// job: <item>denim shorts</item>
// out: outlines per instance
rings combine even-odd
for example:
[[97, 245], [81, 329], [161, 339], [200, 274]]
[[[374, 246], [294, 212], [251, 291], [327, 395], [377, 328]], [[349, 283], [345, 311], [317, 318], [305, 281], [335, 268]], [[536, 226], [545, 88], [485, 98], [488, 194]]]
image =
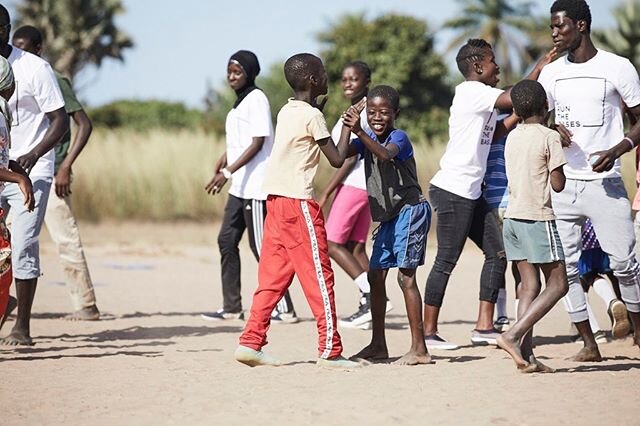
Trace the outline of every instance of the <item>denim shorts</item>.
[[397, 216], [386, 222], [381, 223], [373, 235], [373, 247], [370, 262], [370, 269], [387, 269], [391, 268], [414, 269], [424, 264], [426, 249], [427, 236], [431, 221], [431, 208], [428, 202], [424, 201], [414, 205], [405, 205], [400, 211]]
[[52, 182], [52, 178], [33, 177], [32, 182], [35, 204], [34, 212], [28, 212], [24, 205], [24, 198], [17, 184], [13, 183], [8, 183], [0, 194], [0, 203], [2, 208], [7, 214], [10, 222], [13, 272], [15, 278], [26, 280], [40, 277], [39, 240], [39, 235], [44, 218]]

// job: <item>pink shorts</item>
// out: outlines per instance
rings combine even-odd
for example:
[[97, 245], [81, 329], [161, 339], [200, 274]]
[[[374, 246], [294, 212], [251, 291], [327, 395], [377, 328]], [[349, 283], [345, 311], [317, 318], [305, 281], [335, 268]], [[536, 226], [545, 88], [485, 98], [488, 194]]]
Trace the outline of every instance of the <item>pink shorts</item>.
[[368, 200], [368, 196], [367, 191], [347, 185], [339, 186], [330, 211], [326, 224], [327, 239], [331, 242], [340, 244], [344, 244], [350, 241], [361, 242], [366, 242], [372, 220]]

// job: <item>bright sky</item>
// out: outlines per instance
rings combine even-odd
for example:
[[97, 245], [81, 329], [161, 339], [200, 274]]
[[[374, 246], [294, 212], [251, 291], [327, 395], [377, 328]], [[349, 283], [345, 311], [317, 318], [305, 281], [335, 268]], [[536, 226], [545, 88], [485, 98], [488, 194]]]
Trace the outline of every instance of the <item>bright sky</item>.
[[[368, 17], [375, 17], [388, 12], [398, 12], [426, 20], [433, 30], [460, 11], [460, 3], [453, 0], [294, 0], [247, 0], [243, 2], [192, 0], [122, 0], [126, 11], [117, 21], [118, 26], [132, 36], [136, 48], [126, 51], [124, 63], [111, 60], [105, 61], [100, 69], [88, 68], [76, 78], [75, 85], [85, 103], [90, 106], [98, 106], [117, 99], [129, 98], [181, 101], [193, 107], [202, 107], [207, 81], [218, 87], [224, 83], [227, 61], [230, 55], [240, 49], [249, 49], [257, 54], [264, 71], [272, 64], [302, 51], [317, 53], [322, 48], [314, 37], [317, 33], [326, 30], [341, 14], [366, 12]], [[615, 24], [610, 12], [619, 0], [590, 0], [594, 28], [610, 27]], [[537, 12], [544, 14], [549, 10], [552, 0], [535, 0]], [[442, 51], [452, 33], [442, 32], [437, 39], [436, 49]], [[12, 12], [18, 0], [3, 2]]]

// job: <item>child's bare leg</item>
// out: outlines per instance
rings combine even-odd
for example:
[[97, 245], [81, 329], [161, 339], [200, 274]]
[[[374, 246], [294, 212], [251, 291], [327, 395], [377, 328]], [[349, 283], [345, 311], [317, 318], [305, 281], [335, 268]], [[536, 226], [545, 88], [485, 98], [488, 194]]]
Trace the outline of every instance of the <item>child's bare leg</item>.
[[388, 351], [386, 343], [385, 330], [386, 299], [386, 293], [385, 282], [388, 270], [384, 269], [373, 269], [368, 272], [368, 277], [371, 288], [371, 298], [370, 303], [372, 318], [372, 338], [371, 343], [351, 358], [358, 358], [372, 360], [388, 359]]
[[402, 289], [411, 333], [411, 346], [410, 351], [394, 363], [401, 365], [408, 365], [427, 364], [432, 362], [431, 358], [426, 347], [423, 334], [423, 325], [421, 307], [422, 309], [422, 302], [419, 290], [416, 284], [415, 269], [399, 269], [398, 274], [398, 283]]
[[517, 261], [516, 263], [521, 277], [521, 281], [517, 289], [517, 295], [519, 302], [517, 315], [518, 319], [510, 329], [497, 338], [497, 342], [499, 346], [510, 354], [519, 369], [527, 368], [528, 364], [527, 357], [523, 354], [520, 343], [523, 337], [531, 328], [531, 326], [526, 326], [522, 321], [532, 303], [539, 293], [540, 287], [537, 268], [533, 265], [525, 261]]
[[349, 247], [353, 255], [357, 260], [363, 270], [368, 272], [369, 268], [369, 260], [368, 256], [366, 252], [366, 244], [363, 242], [350, 242]]
[[329, 256], [349, 275], [351, 279], [354, 279], [364, 272], [365, 272], [357, 258], [352, 253], [352, 252], [347, 245], [340, 244], [329, 241], [328, 243], [329, 251]]

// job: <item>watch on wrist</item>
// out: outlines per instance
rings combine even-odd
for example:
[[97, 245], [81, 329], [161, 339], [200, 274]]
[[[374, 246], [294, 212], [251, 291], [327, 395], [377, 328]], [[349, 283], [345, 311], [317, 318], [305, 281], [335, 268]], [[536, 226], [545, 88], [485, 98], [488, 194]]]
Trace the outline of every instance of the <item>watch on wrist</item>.
[[232, 175], [232, 174], [226, 167], [221, 169], [221, 172], [226, 179], [230, 179]]

